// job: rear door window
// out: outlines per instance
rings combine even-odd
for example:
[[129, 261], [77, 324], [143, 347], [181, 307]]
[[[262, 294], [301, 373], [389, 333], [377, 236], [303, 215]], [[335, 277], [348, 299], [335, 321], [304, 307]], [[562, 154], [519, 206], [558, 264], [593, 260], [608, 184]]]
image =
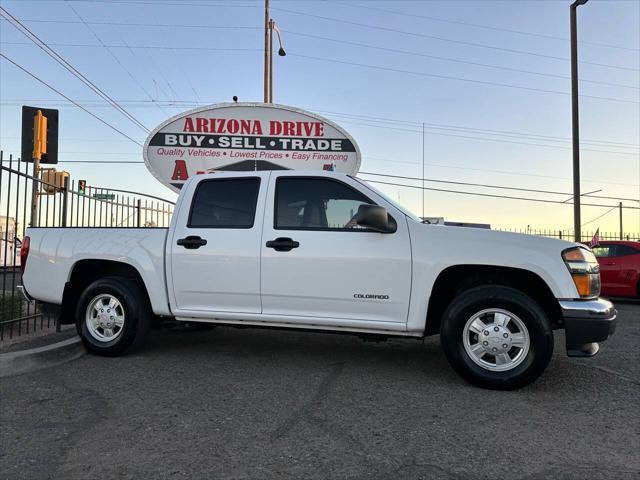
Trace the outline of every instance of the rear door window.
[[640, 251], [639, 251], [628, 245], [616, 245], [616, 249], [615, 256], [625, 256], [632, 255], [640, 253]]
[[188, 224], [189, 228], [252, 228], [254, 223], [256, 207], [260, 184], [260, 178], [240, 178], [236, 179], [217, 179], [202, 181], [197, 187], [193, 200]]

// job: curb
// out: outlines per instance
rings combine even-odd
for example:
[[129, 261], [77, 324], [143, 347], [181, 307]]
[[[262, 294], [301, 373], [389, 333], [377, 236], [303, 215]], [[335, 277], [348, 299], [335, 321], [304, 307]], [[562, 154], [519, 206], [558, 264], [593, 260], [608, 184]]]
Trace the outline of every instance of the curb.
[[62, 364], [80, 357], [86, 353], [86, 349], [79, 337], [76, 336], [71, 338], [52, 344], [41, 347], [24, 350], [2, 354], [0, 354], [0, 378], [12, 376], [30, 372]]

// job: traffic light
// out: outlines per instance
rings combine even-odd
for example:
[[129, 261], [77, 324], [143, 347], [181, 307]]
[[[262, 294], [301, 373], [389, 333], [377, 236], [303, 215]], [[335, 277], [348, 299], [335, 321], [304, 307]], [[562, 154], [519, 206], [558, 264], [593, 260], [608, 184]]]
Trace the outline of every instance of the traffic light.
[[78, 194], [81, 195], [85, 195], [86, 189], [86, 180], [79, 180], [78, 183]]
[[45, 156], [47, 152], [47, 117], [43, 116], [42, 111], [39, 109], [34, 117], [33, 136], [33, 148], [31, 158], [40, 161], [44, 153]]
[[34, 107], [22, 106], [21, 160], [25, 162], [31, 162], [36, 158], [42, 165], [58, 163], [58, 128], [59, 124], [58, 119], [58, 110]]
[[68, 183], [70, 176], [69, 172], [65, 171], [58, 171], [54, 168], [45, 168], [41, 170], [41, 192], [44, 194], [53, 194], [64, 190]]

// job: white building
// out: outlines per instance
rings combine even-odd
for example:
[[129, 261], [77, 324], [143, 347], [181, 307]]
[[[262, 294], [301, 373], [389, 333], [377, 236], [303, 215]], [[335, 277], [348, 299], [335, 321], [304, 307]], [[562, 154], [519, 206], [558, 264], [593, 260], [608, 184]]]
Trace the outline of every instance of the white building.
[[17, 229], [17, 223], [13, 217], [0, 216], [0, 267], [11, 266], [18, 266], [20, 263], [19, 255], [20, 245], [20, 240], [16, 237]]

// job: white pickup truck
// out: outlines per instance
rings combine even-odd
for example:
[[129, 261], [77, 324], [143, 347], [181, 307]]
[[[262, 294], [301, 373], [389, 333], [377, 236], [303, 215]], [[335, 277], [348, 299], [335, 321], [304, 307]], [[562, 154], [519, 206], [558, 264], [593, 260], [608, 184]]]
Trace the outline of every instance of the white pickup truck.
[[22, 248], [24, 295], [61, 306], [62, 321], [76, 322], [78, 332], [89, 351], [106, 356], [118, 355], [140, 343], [153, 318], [164, 315], [179, 321], [355, 333], [369, 339], [395, 336], [420, 338], [439, 333], [446, 356], [457, 373], [476, 385], [499, 389], [519, 388], [535, 380], [553, 357], [553, 329], [565, 329], [567, 354], [574, 356], [593, 356], [615, 328], [616, 311], [610, 302], [598, 298], [600, 287], [598, 264], [592, 252], [582, 245], [546, 238], [469, 228], [427, 225], [359, 178], [331, 172], [305, 172], [289, 170], [215, 173], [193, 176], [182, 188], [169, 228], [29, 228]]

